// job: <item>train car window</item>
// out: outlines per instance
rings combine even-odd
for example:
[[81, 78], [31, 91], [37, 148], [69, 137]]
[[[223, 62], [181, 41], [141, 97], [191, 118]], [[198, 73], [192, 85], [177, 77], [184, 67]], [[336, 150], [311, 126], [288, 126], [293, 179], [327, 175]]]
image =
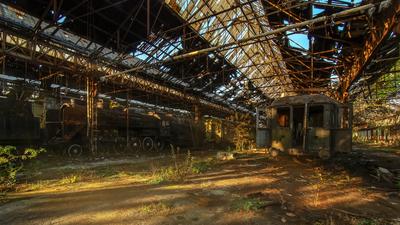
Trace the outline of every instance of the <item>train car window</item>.
[[168, 121], [162, 121], [162, 126], [165, 127], [166, 127], [170, 126], [170, 122]]
[[257, 128], [266, 128], [268, 127], [267, 112], [265, 111], [259, 110], [258, 113], [257, 122], [259, 122], [255, 125], [257, 125]]
[[349, 122], [350, 109], [347, 107], [342, 107], [339, 112], [340, 114], [340, 128], [348, 128], [350, 127]]
[[309, 127], [323, 127], [324, 119], [324, 108], [322, 105], [318, 105], [316, 106], [311, 106], [309, 107], [308, 120]]
[[277, 111], [277, 122], [280, 127], [289, 127], [290, 119], [290, 109], [287, 107], [283, 107], [285, 108], [278, 108]]
[[337, 115], [338, 109], [336, 105], [331, 105], [330, 121], [330, 127], [333, 128], [337, 128], [338, 126], [338, 122], [337, 122], [338, 120]]

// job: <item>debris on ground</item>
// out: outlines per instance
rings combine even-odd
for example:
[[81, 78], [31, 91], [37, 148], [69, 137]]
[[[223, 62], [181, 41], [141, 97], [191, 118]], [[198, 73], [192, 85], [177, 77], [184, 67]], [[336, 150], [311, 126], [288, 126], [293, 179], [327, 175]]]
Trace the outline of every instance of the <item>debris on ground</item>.
[[216, 158], [219, 160], [225, 161], [226, 160], [232, 160], [236, 159], [238, 155], [237, 153], [227, 152], [217, 152], [217, 154]]
[[[105, 160], [109, 165], [88, 169], [87, 162], [75, 163], [73, 168], [65, 169], [65, 165], [59, 165], [60, 171], [52, 165], [38, 169], [26, 171], [28, 177], [31, 172], [37, 174], [32, 180], [20, 185], [36, 185], [36, 187], [11, 194], [12, 202], [0, 205], [0, 224], [80, 224], [79, 221], [86, 221], [90, 224], [98, 224], [105, 220], [118, 224], [213, 224], [221, 225], [232, 224], [383, 224], [396, 224], [399, 217], [400, 205], [399, 189], [385, 181], [384, 177], [391, 178], [395, 181], [399, 174], [400, 157], [392, 158], [391, 164], [379, 157], [372, 157], [368, 153], [360, 152], [336, 155], [332, 160], [328, 162], [306, 157], [293, 158], [282, 154], [278, 160], [266, 159], [264, 152], [241, 153], [237, 156], [230, 152], [220, 152], [220, 160], [230, 160], [211, 166], [207, 164], [191, 165], [201, 172], [191, 174], [181, 181], [161, 183], [152, 183], [148, 181], [152, 176], [151, 164], [157, 168], [168, 168], [176, 164], [169, 157], [143, 160], [134, 160], [130, 163], [117, 163]], [[197, 161], [215, 159], [215, 152], [192, 152]], [[46, 180], [39, 179], [60, 179], [60, 175], [65, 181], [50, 186], [44, 184]], [[187, 157], [182, 153], [176, 160], [184, 162]], [[381, 178], [381, 182], [371, 177], [370, 173], [377, 177], [378, 171]], [[23, 204], [23, 208], [17, 207], [14, 203]], [[80, 175], [80, 179], [75, 179], [74, 175]], [[370, 157], [375, 161], [366, 161]], [[64, 186], [56, 186], [63, 182]], [[87, 166], [82, 171], [81, 166]], [[69, 204], [74, 198], [74, 204]], [[23, 200], [29, 198], [28, 202]]]
[[376, 170], [376, 177], [379, 182], [383, 180], [384, 180], [389, 183], [393, 183], [394, 176], [393, 173], [392, 173], [387, 169], [382, 167], [378, 167]]

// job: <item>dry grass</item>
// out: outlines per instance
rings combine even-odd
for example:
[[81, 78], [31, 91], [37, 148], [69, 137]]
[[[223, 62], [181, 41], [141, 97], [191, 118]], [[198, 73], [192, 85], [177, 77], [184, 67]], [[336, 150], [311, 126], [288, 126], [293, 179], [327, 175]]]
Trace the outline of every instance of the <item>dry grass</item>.
[[170, 215], [174, 213], [175, 209], [173, 206], [163, 202], [154, 202], [140, 206], [138, 210], [141, 215], [148, 216], [156, 215], [159, 216], [165, 216]]

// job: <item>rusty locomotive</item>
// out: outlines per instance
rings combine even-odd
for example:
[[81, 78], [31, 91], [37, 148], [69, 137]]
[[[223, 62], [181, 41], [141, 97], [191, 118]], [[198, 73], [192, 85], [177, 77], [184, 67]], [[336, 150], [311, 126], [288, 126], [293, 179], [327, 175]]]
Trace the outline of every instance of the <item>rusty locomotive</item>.
[[[203, 116], [196, 124], [190, 114], [184, 114], [180, 115], [156, 111], [138, 107], [129, 108], [105, 106], [97, 109], [97, 124], [94, 137], [96, 142], [98, 152], [102, 154], [149, 152], [163, 151], [170, 144], [182, 147], [205, 146], [209, 143], [213, 146], [220, 145], [232, 145], [231, 122], [222, 119]], [[83, 101], [77, 100], [73, 101], [67, 100], [62, 103], [45, 100], [33, 102], [23, 101], [18, 101], [14, 99], [0, 99], [0, 145], [14, 145], [45, 146], [72, 157], [76, 157], [88, 152], [86, 109]]]

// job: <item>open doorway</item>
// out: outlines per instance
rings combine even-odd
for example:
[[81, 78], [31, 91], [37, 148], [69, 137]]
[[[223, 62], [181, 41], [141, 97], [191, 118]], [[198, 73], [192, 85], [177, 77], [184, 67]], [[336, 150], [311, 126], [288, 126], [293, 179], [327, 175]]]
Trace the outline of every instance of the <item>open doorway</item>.
[[303, 144], [303, 136], [304, 128], [303, 130], [304, 124], [304, 106], [294, 106], [293, 109], [293, 146], [296, 148], [302, 148]]

